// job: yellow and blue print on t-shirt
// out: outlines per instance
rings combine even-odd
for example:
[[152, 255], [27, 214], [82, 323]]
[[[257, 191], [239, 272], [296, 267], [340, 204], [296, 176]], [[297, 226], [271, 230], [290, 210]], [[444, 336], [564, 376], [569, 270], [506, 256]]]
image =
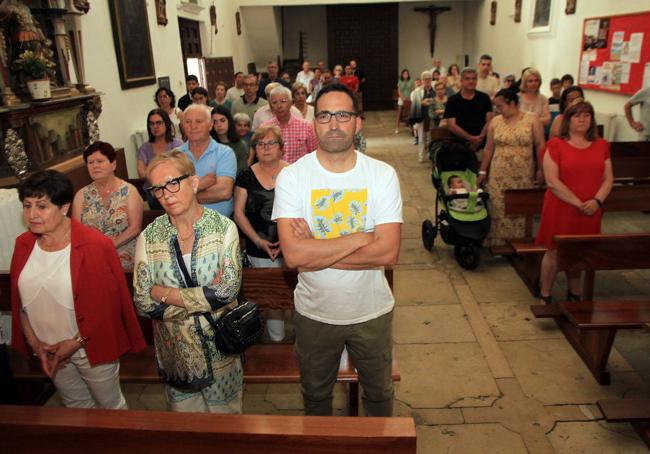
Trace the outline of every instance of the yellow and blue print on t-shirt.
[[311, 194], [313, 233], [315, 239], [329, 239], [336, 238], [353, 233], [365, 231], [367, 208], [367, 189], [312, 189]]

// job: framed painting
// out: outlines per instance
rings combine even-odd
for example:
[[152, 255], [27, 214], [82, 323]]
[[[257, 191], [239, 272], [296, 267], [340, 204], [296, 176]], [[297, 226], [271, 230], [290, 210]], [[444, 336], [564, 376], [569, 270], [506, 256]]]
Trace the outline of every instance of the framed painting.
[[545, 33], [551, 31], [552, 13], [553, 0], [535, 0], [532, 2], [531, 21], [531, 27], [528, 33]]
[[155, 70], [149, 30], [146, 0], [109, 0], [109, 4], [114, 42], [122, 90], [148, 85], [156, 84]]

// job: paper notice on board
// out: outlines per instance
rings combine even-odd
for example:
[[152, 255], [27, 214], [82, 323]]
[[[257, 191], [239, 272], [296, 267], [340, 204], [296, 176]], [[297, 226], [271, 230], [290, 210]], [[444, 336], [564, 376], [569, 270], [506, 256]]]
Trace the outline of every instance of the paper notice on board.
[[582, 84], [588, 84], [589, 68], [590, 59], [586, 56], [583, 55], [583, 58], [580, 66], [579, 83]]
[[603, 68], [600, 66], [595, 68], [594, 80], [593, 83], [597, 85], [603, 85], [602, 80], [603, 82]]
[[629, 83], [631, 64], [629, 63], [622, 63], [620, 64], [621, 70], [621, 75], [620, 82], [621, 84], [625, 84]]
[[610, 60], [617, 61], [621, 59], [621, 54], [623, 45], [624, 31], [618, 31], [613, 33], [612, 38], [612, 43], [610, 53]]
[[633, 63], [640, 63], [641, 51], [643, 43], [644, 33], [639, 33], [632, 33], [630, 37], [629, 46], [629, 61]]
[[650, 63], [646, 63], [643, 78], [643, 88], [645, 88], [650, 87]]

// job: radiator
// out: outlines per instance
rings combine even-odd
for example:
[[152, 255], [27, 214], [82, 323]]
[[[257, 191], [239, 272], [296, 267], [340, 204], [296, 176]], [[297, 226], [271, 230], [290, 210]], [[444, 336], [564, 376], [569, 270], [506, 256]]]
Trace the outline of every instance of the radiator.
[[141, 130], [143, 131], [138, 131], [132, 134], [131, 138], [135, 146], [135, 150], [139, 150], [143, 143], [147, 142], [149, 139], [148, 132], [145, 130]]

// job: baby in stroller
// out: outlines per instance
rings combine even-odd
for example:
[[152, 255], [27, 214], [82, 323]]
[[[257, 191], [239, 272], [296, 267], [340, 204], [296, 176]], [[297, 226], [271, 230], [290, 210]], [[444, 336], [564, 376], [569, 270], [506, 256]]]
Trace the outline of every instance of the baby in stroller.
[[[462, 194], [468, 194], [471, 186], [458, 175], [451, 175], [447, 181], [447, 195]], [[461, 198], [459, 199], [452, 199], [449, 203], [449, 208], [453, 210], [465, 212], [468, 211], [469, 198]], [[478, 197], [472, 211], [478, 212], [483, 206], [482, 198]], [[484, 191], [480, 188], [475, 192], [480, 193]]]

